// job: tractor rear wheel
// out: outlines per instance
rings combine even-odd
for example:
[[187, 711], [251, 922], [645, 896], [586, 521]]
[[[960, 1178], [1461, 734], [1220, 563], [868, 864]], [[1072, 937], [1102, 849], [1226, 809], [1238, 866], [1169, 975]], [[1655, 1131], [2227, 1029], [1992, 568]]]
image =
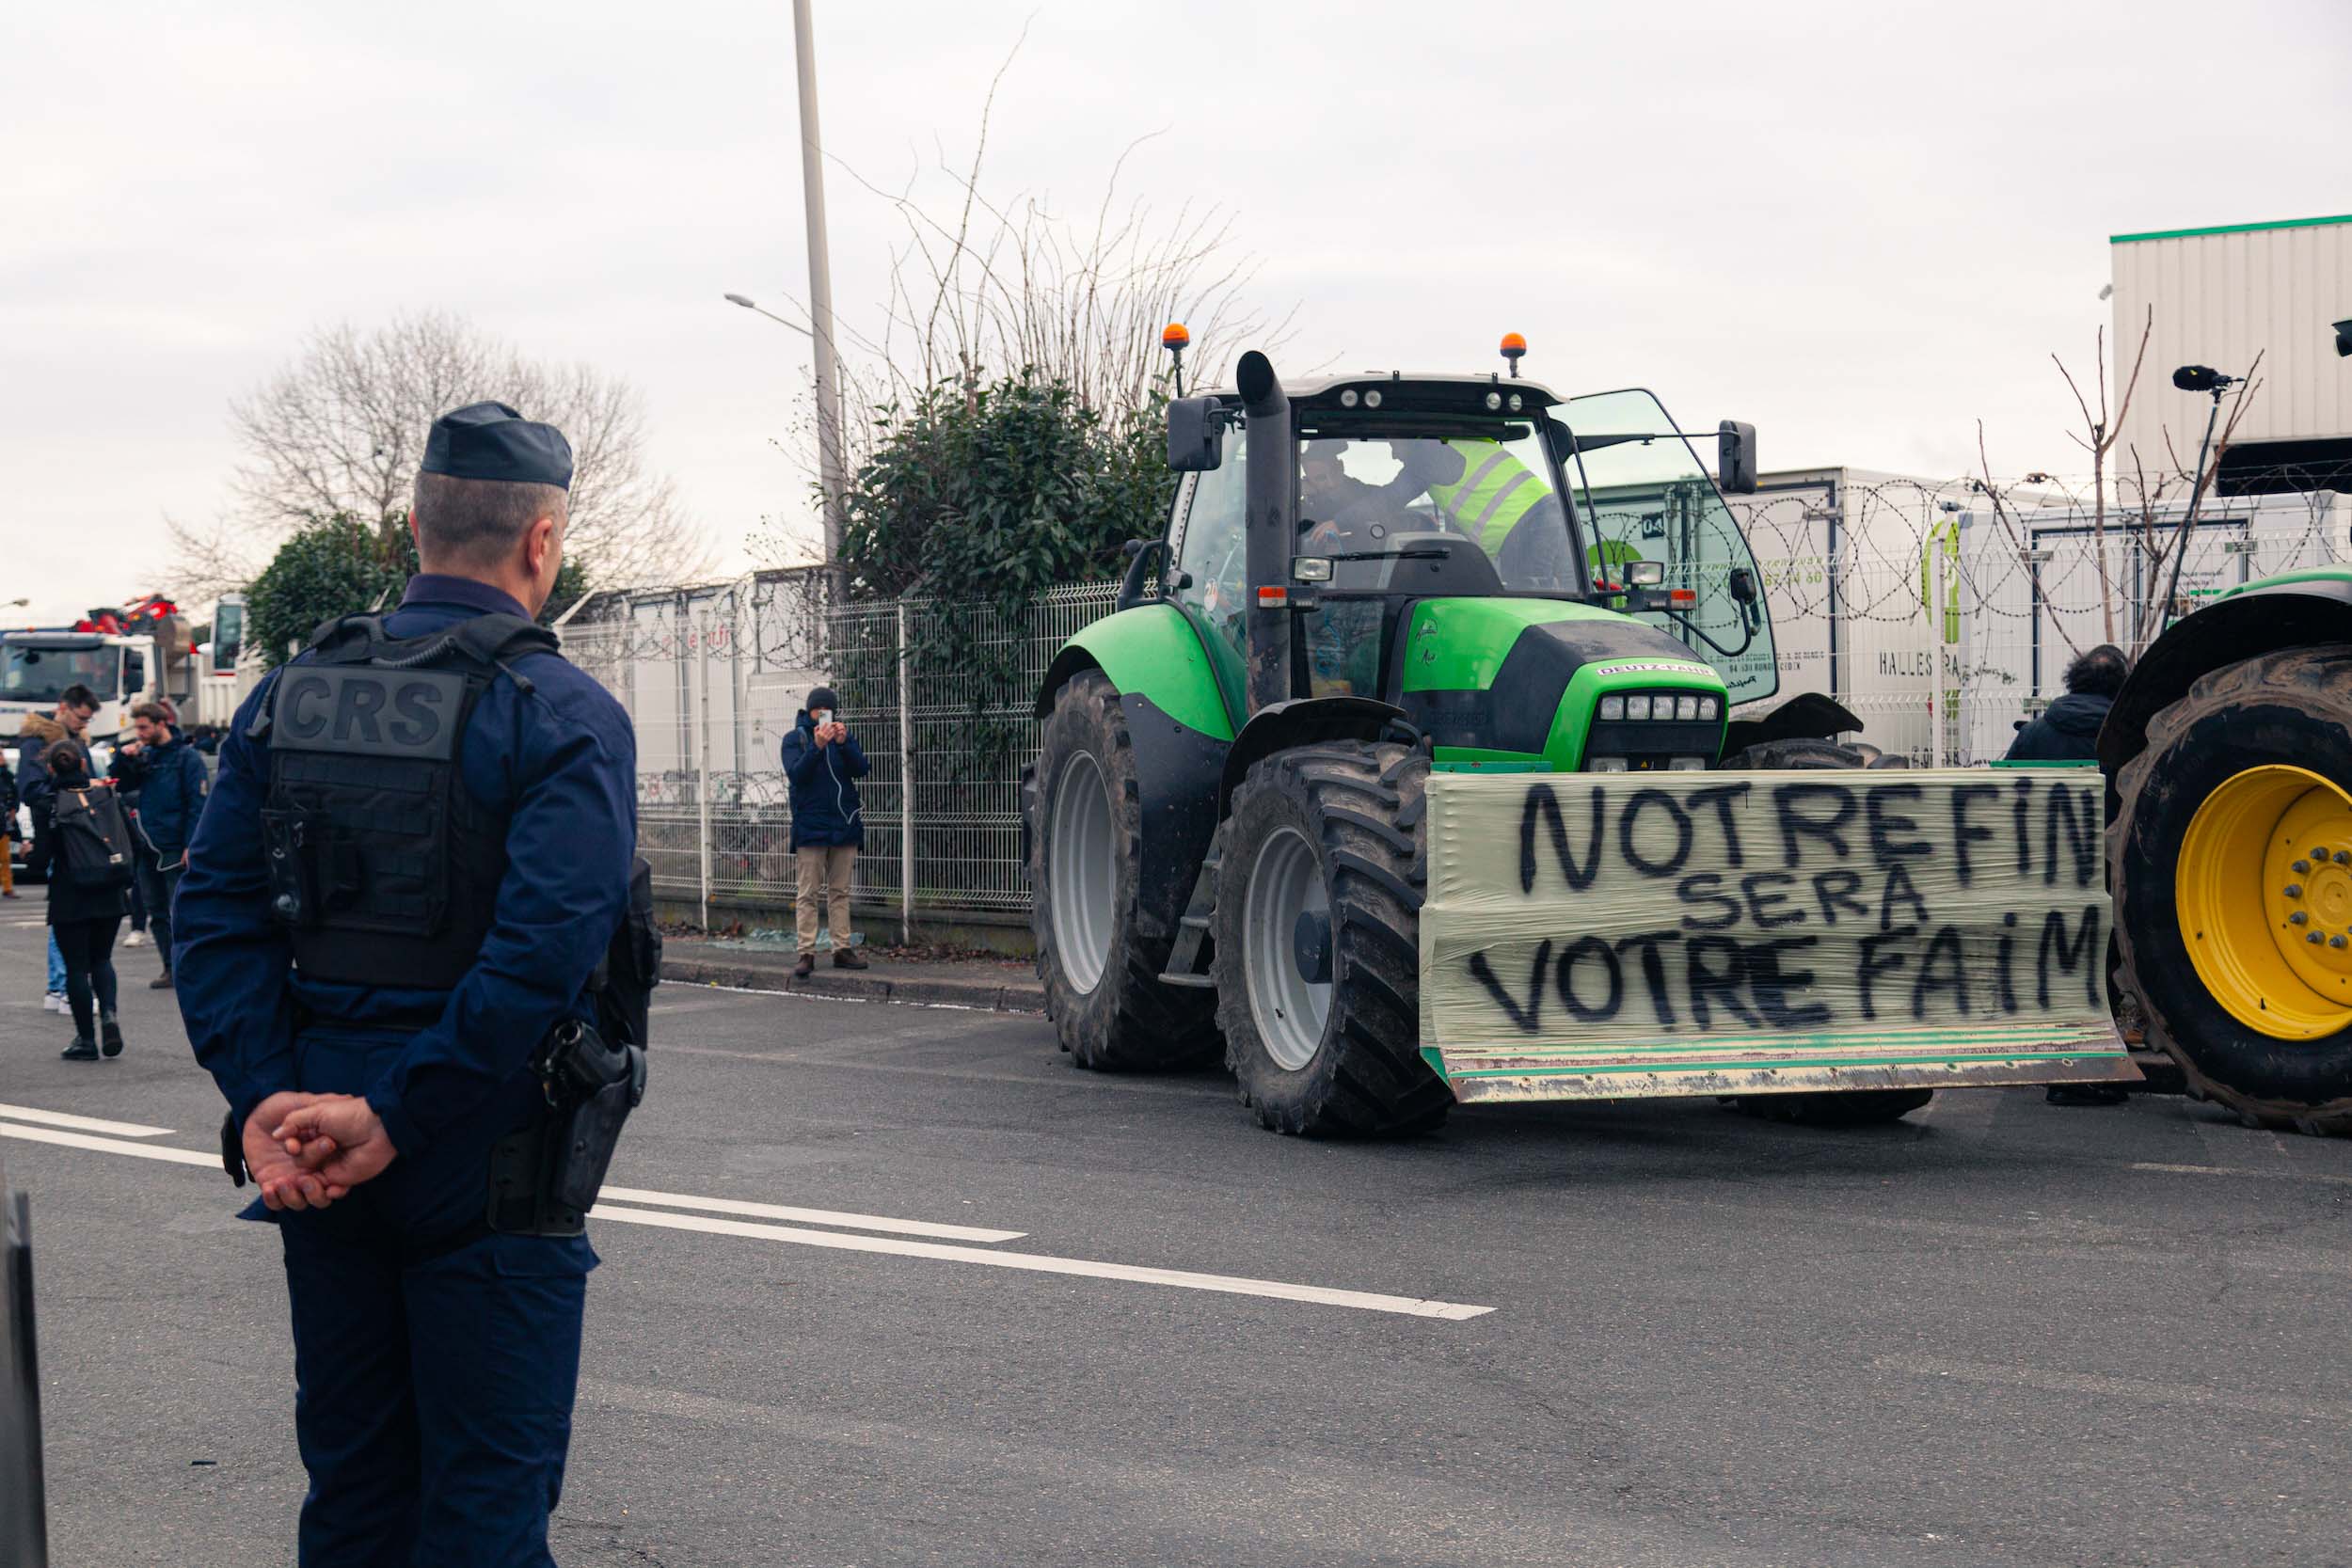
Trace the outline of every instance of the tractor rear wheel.
[[2123, 982], [2143, 1007], [2148, 1038], [2180, 1064], [2189, 1093], [2226, 1104], [2249, 1124], [2293, 1126], [2312, 1134], [2352, 1132], [2352, 646], [2329, 645], [2249, 658], [2208, 673], [2149, 723], [2147, 745], [2114, 780], [2120, 804], [2107, 836]]
[[1117, 691], [1101, 673], [1089, 670], [1061, 687], [1042, 731], [1039, 762], [1027, 787], [1032, 915], [1039, 974], [1060, 1045], [1082, 1069], [1152, 1069], [1188, 1065], [1210, 1056], [1216, 1043], [1211, 1002], [1205, 991], [1179, 990], [1160, 982], [1174, 937], [1146, 934], [1138, 920], [1140, 805], [1134, 750]]
[[1422, 816], [1427, 756], [1400, 743], [1333, 742], [1295, 748], [1258, 762], [1236, 789], [1222, 829], [1212, 929], [1217, 1017], [1242, 1100], [1268, 1130], [1312, 1136], [1396, 1136], [1438, 1126], [1453, 1102], [1452, 1092], [1418, 1054], [1418, 918], [1423, 892]]

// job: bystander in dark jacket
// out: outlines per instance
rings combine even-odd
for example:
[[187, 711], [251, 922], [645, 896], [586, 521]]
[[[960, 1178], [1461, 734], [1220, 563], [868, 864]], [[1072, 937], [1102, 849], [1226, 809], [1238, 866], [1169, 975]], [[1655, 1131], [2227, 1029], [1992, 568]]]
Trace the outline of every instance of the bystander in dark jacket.
[[122, 1037], [117, 1019], [118, 988], [111, 957], [126, 902], [125, 889], [119, 881], [95, 886], [66, 874], [65, 854], [56, 831], [57, 806], [69, 797], [106, 792], [112, 785], [90, 778], [87, 753], [77, 740], [57, 740], [45, 748], [44, 768], [52, 786], [34, 803], [35, 839], [27, 868], [48, 881], [47, 922], [66, 970], [66, 990], [76, 1034], [63, 1054], [68, 1061], [117, 1056], [122, 1051]]
[[2128, 672], [2128, 662], [2120, 648], [2104, 643], [2076, 657], [2064, 672], [2065, 693], [2052, 701], [2042, 713], [2022, 725], [2007, 754], [2007, 761], [2095, 761], [2098, 734]]
[[149, 986], [157, 990], [172, 988], [174, 927], [172, 905], [209, 786], [209, 775], [200, 757], [171, 724], [171, 710], [159, 704], [142, 703], [132, 710], [138, 739], [119, 749], [109, 771], [119, 786], [135, 790], [136, 825], [142, 839], [135, 886], [153, 934], [163, 971]]
[[792, 731], [783, 741], [781, 761], [788, 781], [791, 815], [790, 836], [796, 862], [796, 929], [800, 954], [795, 972], [803, 978], [812, 973], [820, 928], [819, 905], [823, 905], [836, 967], [866, 968], [866, 960], [853, 951], [850, 903], [854, 862], [863, 839], [862, 804], [855, 782], [871, 770], [860, 743], [838, 715], [838, 697], [829, 687], [813, 688]]
[[0, 767], [0, 897], [14, 899], [17, 895], [13, 884], [13, 844], [19, 833], [20, 799], [13, 770]]

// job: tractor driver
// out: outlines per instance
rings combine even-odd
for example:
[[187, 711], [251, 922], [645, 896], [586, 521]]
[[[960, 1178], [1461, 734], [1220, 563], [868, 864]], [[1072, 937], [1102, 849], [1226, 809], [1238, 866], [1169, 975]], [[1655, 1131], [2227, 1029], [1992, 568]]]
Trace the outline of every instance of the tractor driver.
[[1545, 475], [1526, 466], [1506, 448], [1490, 440], [1454, 439], [1394, 444], [1406, 464], [1406, 473], [1393, 483], [1425, 490], [1446, 526], [1473, 539], [1495, 563], [1507, 587], [1567, 586], [1571, 581], [1561, 502]]

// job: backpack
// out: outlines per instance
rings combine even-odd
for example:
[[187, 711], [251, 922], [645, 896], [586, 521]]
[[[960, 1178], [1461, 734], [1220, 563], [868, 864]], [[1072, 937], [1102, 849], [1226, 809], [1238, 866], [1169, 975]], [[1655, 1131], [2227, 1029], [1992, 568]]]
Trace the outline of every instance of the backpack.
[[84, 790], [58, 790], [52, 821], [58, 840], [57, 868], [62, 880], [78, 888], [97, 890], [126, 888], [132, 881], [135, 863], [131, 833], [119, 801], [111, 788], [94, 787]]

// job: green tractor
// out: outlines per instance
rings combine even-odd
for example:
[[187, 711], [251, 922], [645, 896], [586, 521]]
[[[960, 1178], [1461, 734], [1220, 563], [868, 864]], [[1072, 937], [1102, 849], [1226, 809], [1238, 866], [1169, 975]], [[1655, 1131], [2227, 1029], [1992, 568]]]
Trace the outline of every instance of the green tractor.
[[[1820, 695], [1796, 698], [1762, 721], [1731, 721], [1731, 707], [1775, 695], [1779, 679], [1758, 568], [1714, 481], [1654, 396], [1639, 389], [1567, 399], [1518, 375], [1336, 375], [1285, 388], [1264, 354], [1243, 355], [1232, 389], [1176, 400], [1168, 411], [1168, 462], [1183, 475], [1165, 538], [1136, 544], [1116, 612], [1071, 639], [1049, 666], [1037, 698], [1041, 750], [1023, 790], [1039, 969], [1060, 1045], [1082, 1068], [1168, 1069], [1224, 1053], [1245, 1102], [1267, 1129], [1313, 1135], [1396, 1135], [1435, 1126], [1455, 1100], [1508, 1081], [1552, 1094], [1524, 1065], [1494, 1068], [1495, 1084], [1450, 1083], [1423, 1028], [1431, 830], [1432, 773], [1625, 775], [1637, 807], [1710, 768], [1863, 768], [1876, 753], [1836, 741], [1860, 721]], [[1700, 1074], [1661, 1092], [1635, 1064], [1581, 1073], [1580, 1093], [1752, 1092], [1780, 1114], [1841, 1123], [1887, 1119], [1927, 1101], [1926, 1083], [2047, 1081], [2070, 1064], [2033, 1064], [2046, 1078], [1915, 1075], [1898, 1066], [1851, 1075], [1797, 1051], [1791, 1072]], [[1755, 489], [1754, 430], [1727, 420], [1716, 435], [1723, 489]], [[1538, 817], [1520, 826], [1534, 856]]]
[[2110, 784], [2108, 845], [2123, 987], [2140, 1002], [2150, 1043], [2177, 1063], [2190, 1094], [2227, 1105], [2249, 1125], [2291, 1126], [2314, 1134], [2352, 1132], [2352, 568], [2296, 571], [2234, 589], [2171, 626], [2151, 645], [2127, 680], [2099, 736], [2100, 762]]

